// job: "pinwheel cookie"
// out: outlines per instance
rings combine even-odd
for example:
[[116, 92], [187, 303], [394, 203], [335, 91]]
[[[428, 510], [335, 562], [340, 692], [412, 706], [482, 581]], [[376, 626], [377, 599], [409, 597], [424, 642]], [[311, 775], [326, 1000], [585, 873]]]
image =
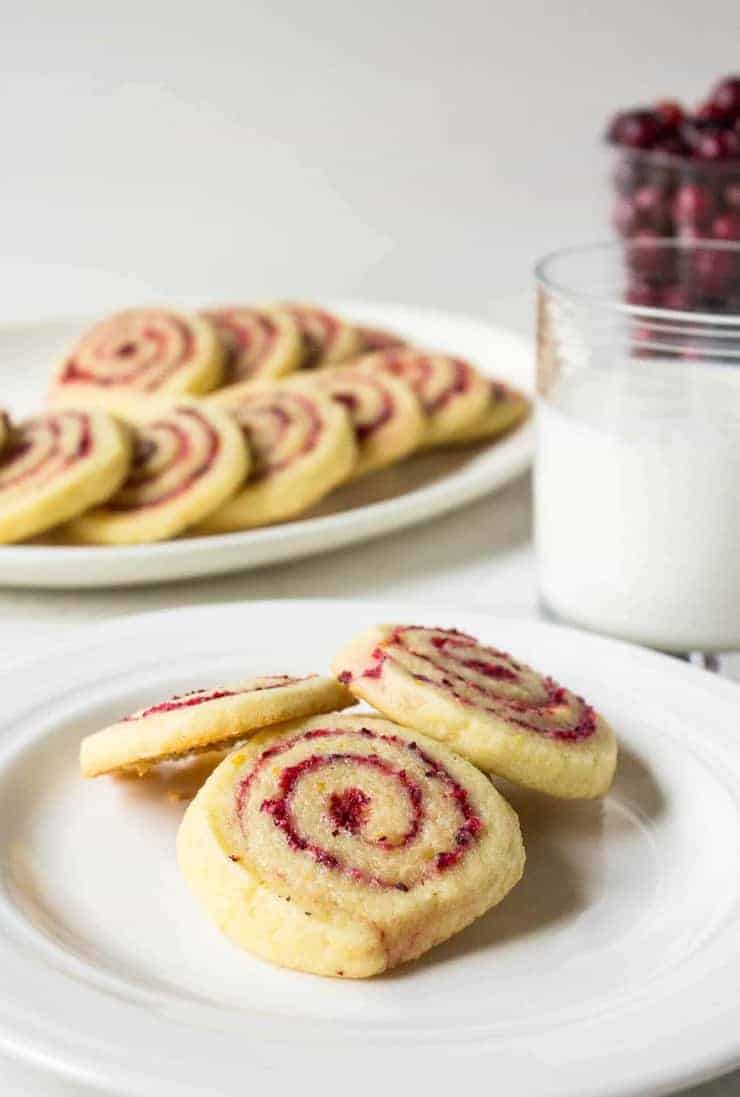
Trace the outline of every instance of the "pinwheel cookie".
[[529, 409], [529, 402], [526, 397], [516, 390], [500, 381], [489, 381], [489, 399], [485, 411], [475, 420], [457, 433], [451, 441], [455, 444], [463, 444], [495, 438], [504, 433], [525, 418]]
[[360, 352], [362, 344], [358, 329], [323, 309], [305, 303], [283, 302], [278, 307], [289, 314], [299, 327], [303, 343], [303, 358], [301, 364], [301, 368], [315, 368], [334, 364], [347, 359]]
[[339, 366], [316, 371], [302, 380], [290, 380], [291, 387], [301, 385], [305, 391], [318, 388], [347, 410], [354, 430], [358, 448], [358, 457], [352, 476], [358, 477], [394, 463], [407, 456], [418, 447], [425, 433], [426, 422], [418, 400], [408, 384], [399, 379], [380, 371], [372, 372]]
[[517, 816], [484, 775], [440, 744], [377, 717], [330, 715], [297, 723], [253, 738], [226, 758], [207, 780], [185, 814], [178, 837], [178, 858], [184, 877], [207, 914], [238, 945], [279, 965], [328, 976], [367, 977], [412, 959], [457, 932], [502, 900], [523, 874], [524, 854]]
[[249, 467], [249, 453], [243, 434], [230, 416], [222, 410], [190, 402], [169, 405], [154, 401], [144, 401], [132, 429], [134, 434], [134, 455], [130, 473], [118, 492], [104, 504], [82, 515], [66, 527], [65, 536], [73, 541], [100, 544], [131, 544], [157, 541], [175, 536], [224, 503], [241, 486]]
[[14, 542], [32, 537], [70, 519], [112, 495], [122, 482], [129, 468], [131, 447], [128, 431], [104, 411], [64, 409], [39, 416], [8, 429], [6, 441], [0, 456], [0, 543]]
[[349, 476], [357, 459], [353, 429], [346, 411], [321, 392], [302, 392], [284, 382], [268, 386], [256, 386], [251, 383], [229, 389], [212, 397], [208, 404], [227, 409], [245, 433], [253, 459], [252, 472], [241, 491], [205, 519], [198, 528], [203, 532], [222, 532], [260, 526], [289, 518], [311, 506]]
[[422, 445], [426, 448], [446, 444], [483, 414], [489, 401], [488, 383], [466, 362], [458, 358], [411, 349], [391, 349], [361, 356], [354, 361], [357, 368], [386, 371], [406, 381], [416, 394], [427, 417], [426, 435]]
[[131, 770], [144, 774], [154, 764], [209, 750], [223, 749], [267, 726], [293, 719], [346, 707], [354, 702], [353, 696], [336, 680], [315, 675], [299, 678], [282, 675], [254, 677], [229, 686], [195, 690], [155, 704], [125, 717], [116, 723], [83, 739], [80, 750], [81, 773], [87, 777]]
[[226, 357], [222, 385], [276, 378], [290, 373], [300, 365], [303, 357], [303, 341], [298, 325], [291, 315], [282, 310], [241, 306], [212, 309], [203, 314], [214, 326], [226, 349]]
[[604, 720], [581, 698], [508, 655], [455, 630], [389, 625], [376, 627], [355, 638], [334, 660], [333, 670], [352, 692], [401, 724], [423, 730], [446, 743], [484, 770], [562, 798], [591, 798], [606, 794], [614, 775], [617, 752], [615, 736]]
[[222, 375], [224, 351], [214, 328], [208, 320], [163, 309], [146, 308], [125, 311], [105, 319], [88, 332], [58, 368], [53, 382], [50, 398], [55, 404], [74, 405], [98, 404], [115, 409], [126, 408], [132, 398], [143, 394], [196, 395], [211, 391], [218, 383]]

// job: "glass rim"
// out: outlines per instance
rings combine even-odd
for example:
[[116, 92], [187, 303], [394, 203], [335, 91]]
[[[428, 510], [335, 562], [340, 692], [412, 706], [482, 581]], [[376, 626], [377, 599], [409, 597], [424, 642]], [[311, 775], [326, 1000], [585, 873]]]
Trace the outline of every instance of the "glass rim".
[[548, 269], [559, 260], [594, 254], [600, 252], [618, 254], [634, 249], [653, 249], [658, 248], [685, 251], [696, 249], [735, 253], [740, 260], [740, 243], [701, 238], [686, 240], [676, 237], [669, 237], [661, 239], [644, 241], [604, 240], [588, 244], [579, 244], [558, 248], [547, 253], [534, 264], [534, 276], [539, 286], [552, 293], [593, 306], [597, 306], [640, 319], [677, 321], [726, 326], [740, 326], [740, 312], [726, 313], [670, 309], [655, 306], [635, 305], [620, 299], [616, 296], [593, 292], [553, 277]]

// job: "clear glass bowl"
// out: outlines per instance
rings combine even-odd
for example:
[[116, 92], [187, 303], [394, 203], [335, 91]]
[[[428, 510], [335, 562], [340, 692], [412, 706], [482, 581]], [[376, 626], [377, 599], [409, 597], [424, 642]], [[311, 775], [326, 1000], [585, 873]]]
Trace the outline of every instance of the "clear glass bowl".
[[[612, 195], [611, 219], [614, 230], [622, 239], [648, 241], [677, 237], [689, 244], [701, 238], [723, 243], [740, 242], [740, 161], [732, 160], [707, 163], [685, 159], [659, 152], [610, 148]], [[664, 307], [693, 307], [697, 302], [715, 311], [719, 299], [726, 299], [730, 273], [721, 269], [707, 270], [703, 284], [696, 286], [698, 299], [687, 302], [678, 300], [670, 283], [649, 268], [633, 271], [628, 288], [632, 303]], [[740, 308], [740, 302], [734, 302], [729, 309]]]
[[[593, 629], [674, 652], [713, 652], [740, 648], [740, 310], [733, 305], [740, 293], [740, 245], [672, 240], [654, 240], [583, 247], [550, 255], [538, 265], [538, 446], [535, 479], [535, 517], [540, 597], [553, 616]], [[672, 309], [633, 304], [627, 299], [635, 271], [648, 270], [694, 302], [692, 308]], [[723, 291], [711, 310], [695, 285], [709, 258], [724, 271]]]

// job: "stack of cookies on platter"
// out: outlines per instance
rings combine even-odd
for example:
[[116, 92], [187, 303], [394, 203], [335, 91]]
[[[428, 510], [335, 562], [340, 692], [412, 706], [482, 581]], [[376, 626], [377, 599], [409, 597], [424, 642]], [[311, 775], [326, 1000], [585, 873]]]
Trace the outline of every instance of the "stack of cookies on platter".
[[[185, 812], [178, 835], [178, 858], [182, 873], [203, 910], [232, 941], [265, 960], [315, 974], [355, 978], [370, 976], [415, 958], [462, 929], [500, 902], [521, 878], [526, 860], [518, 817], [490, 779], [495, 776], [564, 799], [603, 797], [610, 787], [617, 761], [616, 737], [603, 718], [580, 697], [506, 653], [454, 629], [385, 624], [358, 635], [334, 658], [334, 677], [273, 675], [197, 690], [153, 704], [82, 740], [80, 758], [83, 775], [145, 773], [153, 766], [201, 752], [220, 751], [220, 760]], [[360, 699], [375, 711], [342, 712]]]
[[90, 330], [56, 368], [49, 395], [50, 410], [18, 425], [0, 413], [0, 543], [23, 541], [53, 530], [55, 539], [68, 543], [131, 544], [169, 539], [184, 533], [218, 533], [264, 526], [299, 516], [344, 482], [395, 464], [420, 450], [496, 439], [520, 422], [528, 412], [527, 398], [503, 383], [483, 376], [461, 358], [410, 347], [397, 335], [355, 326], [318, 307], [285, 303], [275, 306], [217, 308], [195, 316], [164, 309], [136, 309], [111, 316]]

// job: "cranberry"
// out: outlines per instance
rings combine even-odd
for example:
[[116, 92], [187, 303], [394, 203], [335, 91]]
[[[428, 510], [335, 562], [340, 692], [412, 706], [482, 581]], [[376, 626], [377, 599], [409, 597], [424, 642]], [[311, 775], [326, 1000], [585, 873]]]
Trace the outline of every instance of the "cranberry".
[[687, 311], [691, 309], [694, 299], [692, 293], [686, 285], [680, 283], [676, 283], [663, 288], [660, 293], [660, 305], [665, 309], [676, 311]]
[[719, 240], [731, 242], [740, 242], [740, 210], [726, 213], [716, 216], [712, 224], [712, 236]]
[[729, 119], [735, 119], [740, 117], [740, 76], [732, 76], [724, 79], [717, 84], [712, 93], [710, 99], [711, 104], [721, 117]]
[[693, 150], [695, 158], [708, 161], [725, 160], [740, 155], [740, 138], [734, 132], [727, 130], [711, 130], [701, 135]]
[[635, 206], [631, 200], [621, 195], [616, 201], [613, 214], [613, 225], [618, 234], [623, 237], [627, 237], [633, 234], [636, 230], [638, 226], [638, 218]]
[[671, 156], [682, 157], [687, 157], [690, 153], [690, 147], [679, 132], [668, 134], [657, 142], [655, 149]]
[[671, 257], [669, 250], [661, 246], [661, 235], [654, 230], [650, 229], [644, 229], [634, 235], [632, 239], [628, 257], [630, 266], [632, 270], [646, 279], [655, 277], [665, 272], [666, 266]]
[[631, 148], [648, 149], [653, 147], [661, 135], [661, 125], [655, 114], [648, 110], [635, 110], [619, 113], [614, 117], [607, 130], [607, 140], [613, 143]]
[[684, 183], [677, 191], [673, 205], [673, 215], [676, 222], [680, 225], [697, 225], [702, 224], [710, 218], [714, 208], [714, 199], [709, 189], [696, 183]]
[[630, 284], [625, 295], [625, 299], [628, 304], [638, 307], [644, 307], [648, 308], [655, 307], [659, 304], [658, 290], [646, 281], [636, 277]]
[[655, 108], [655, 113], [662, 126], [667, 129], [675, 129], [684, 120], [684, 111], [680, 103], [674, 100], [665, 100], [658, 103]]
[[653, 184], [646, 184], [636, 190], [633, 199], [634, 208], [642, 223], [650, 227], [658, 229], [663, 226], [668, 218], [668, 211], [665, 192], [660, 186]]
[[727, 290], [729, 281], [733, 274], [735, 257], [731, 251], [706, 248], [697, 248], [694, 252], [691, 260], [692, 272], [702, 294], [712, 297], [723, 297]]
[[710, 122], [714, 123], [723, 120], [724, 116], [723, 112], [710, 100], [699, 105], [694, 114], [694, 119], [699, 122]]

